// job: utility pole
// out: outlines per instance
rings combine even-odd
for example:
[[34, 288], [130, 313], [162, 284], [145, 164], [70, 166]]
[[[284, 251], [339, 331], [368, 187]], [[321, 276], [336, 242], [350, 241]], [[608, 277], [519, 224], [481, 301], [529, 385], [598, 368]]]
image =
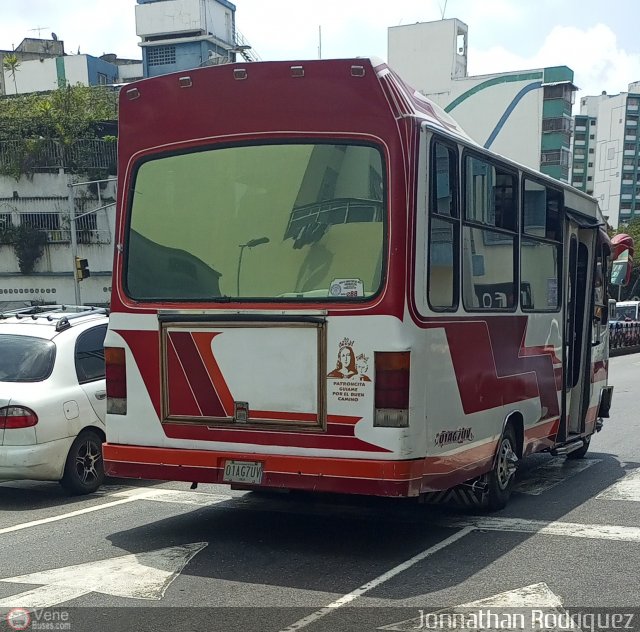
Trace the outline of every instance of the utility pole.
[[322, 59], [322, 40], [321, 25], [319, 25], [319, 39], [318, 54], [318, 58], [321, 59]]
[[74, 187], [70, 177], [68, 184], [69, 193], [68, 197], [69, 203], [69, 212], [71, 236], [71, 244], [72, 266], [75, 295], [75, 305], [81, 305], [80, 287], [76, 272], [77, 242], [76, 226], [75, 207], [75, 192]]

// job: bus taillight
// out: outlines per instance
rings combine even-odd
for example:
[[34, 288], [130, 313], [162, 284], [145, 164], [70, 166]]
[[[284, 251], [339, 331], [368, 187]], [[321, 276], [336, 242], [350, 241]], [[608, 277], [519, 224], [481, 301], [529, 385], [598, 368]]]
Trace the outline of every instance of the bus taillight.
[[127, 413], [127, 392], [126, 373], [125, 352], [124, 348], [105, 347], [106, 390], [107, 394], [107, 413], [123, 415]]
[[407, 427], [409, 421], [408, 417], [410, 372], [410, 352], [375, 352], [375, 413], [374, 426], [381, 427]]

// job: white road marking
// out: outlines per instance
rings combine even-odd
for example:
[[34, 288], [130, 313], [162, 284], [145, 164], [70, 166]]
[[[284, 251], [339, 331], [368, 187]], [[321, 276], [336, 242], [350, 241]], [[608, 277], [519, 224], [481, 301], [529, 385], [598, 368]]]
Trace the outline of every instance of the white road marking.
[[600, 462], [600, 459], [568, 459], [565, 457], [555, 457], [546, 463], [527, 472], [524, 479], [518, 482], [514, 487], [514, 491], [530, 495], [540, 495], [559, 484], [581, 472], [595, 464]]
[[459, 540], [473, 531], [473, 527], [466, 527], [451, 536], [400, 564], [381, 575], [324, 607], [292, 624], [280, 632], [293, 632], [302, 629], [344, 606], [350, 603], [367, 592], [380, 585], [402, 572]]
[[[200, 506], [208, 506], [232, 500], [236, 497], [230, 495], [216, 494], [201, 492], [186, 491], [167, 489], [152, 489], [143, 499], [160, 502]], [[124, 491], [118, 492], [112, 495], [118, 497], [131, 497], [136, 495], [136, 489], [129, 489]]]
[[[274, 512], [303, 515], [319, 515], [326, 516], [328, 511], [335, 516], [363, 520], [381, 518], [385, 520], [394, 520], [414, 522], [422, 522], [426, 519], [424, 513], [414, 507], [389, 514], [385, 509], [326, 504], [310, 506], [289, 500], [253, 498], [249, 495], [239, 496], [229, 496], [199, 492], [159, 489], [151, 491], [143, 497], [137, 497], [138, 500], [184, 504], [196, 506], [207, 506], [218, 505], [223, 502], [229, 502], [228, 508], [233, 511], [244, 510]], [[498, 518], [481, 516], [464, 518], [450, 516], [439, 519], [434, 525], [442, 528], [461, 527], [469, 527], [480, 530], [515, 532], [589, 539], [640, 542], [640, 527], [630, 527], [613, 525], [583, 524], [557, 521], [551, 522], [547, 521], [510, 518]], [[131, 495], [134, 490], [128, 490], [117, 495]]]
[[7, 527], [0, 529], [0, 535], [50, 523], [102, 510], [112, 507], [133, 502], [140, 500], [153, 493], [153, 490], [140, 492], [133, 496], [109, 502], [62, 514]]
[[640, 501], [640, 468], [628, 473], [621, 479], [596, 496], [597, 499], [636, 501]]
[[0, 580], [5, 583], [42, 584], [40, 588], [34, 589], [0, 600], [0, 613], [15, 607], [34, 609], [50, 607], [92, 592], [136, 599], [159, 600], [164, 596], [166, 589], [195, 555], [207, 546], [206, 541], [113, 558], [39, 572]]
[[[473, 626], [472, 615], [478, 618], [487, 617], [489, 608], [501, 609], [493, 616], [500, 617], [499, 622], [506, 625], [499, 625], [499, 629], [510, 629], [528, 630], [535, 623], [533, 610], [542, 611], [546, 615], [552, 615], [551, 620], [566, 612], [562, 606], [561, 599], [550, 590], [544, 582], [505, 592], [451, 608], [444, 609], [429, 613], [426, 621], [422, 615], [408, 620], [380, 627], [379, 630], [399, 632], [408, 632], [412, 630], [425, 629], [425, 623], [429, 623], [428, 628], [436, 629], [431, 623], [443, 624], [444, 629], [457, 629], [462, 617], [466, 625], [463, 628], [470, 631], [482, 629], [493, 629], [493, 625], [486, 626], [486, 622], [492, 623], [492, 619], [488, 617], [485, 621], [485, 625]], [[570, 624], [564, 628], [578, 631], [578, 627]], [[525, 613], [520, 609], [531, 609], [529, 616], [525, 617]], [[515, 617], [519, 616], [523, 618], [522, 622]], [[508, 623], [516, 624], [511, 629]]]
[[[470, 526], [480, 530], [514, 532], [571, 537], [588, 539], [633, 542], [640, 542], [640, 527], [631, 527], [611, 525], [586, 524], [563, 522], [551, 522], [513, 518], [481, 517], [458, 519], [453, 518], [445, 524], [450, 527], [455, 526], [463, 527]], [[439, 524], [444, 527], [444, 522]]]

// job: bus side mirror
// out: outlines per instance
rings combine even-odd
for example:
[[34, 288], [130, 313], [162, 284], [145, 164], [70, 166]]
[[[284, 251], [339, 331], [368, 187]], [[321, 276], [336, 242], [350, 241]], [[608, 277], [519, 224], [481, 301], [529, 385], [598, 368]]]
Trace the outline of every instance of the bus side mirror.
[[615, 299], [609, 299], [608, 302], [608, 317], [609, 321], [614, 320], [615, 320], [616, 316], [616, 305], [617, 303]]
[[626, 286], [630, 280], [633, 262], [634, 246], [633, 239], [627, 234], [622, 233], [614, 236], [611, 241], [613, 262], [612, 263], [610, 281], [611, 285]]
[[628, 251], [626, 251], [621, 254], [619, 258], [612, 263], [610, 282], [612, 285], [625, 286], [629, 283], [631, 272], [631, 266], [628, 257]]

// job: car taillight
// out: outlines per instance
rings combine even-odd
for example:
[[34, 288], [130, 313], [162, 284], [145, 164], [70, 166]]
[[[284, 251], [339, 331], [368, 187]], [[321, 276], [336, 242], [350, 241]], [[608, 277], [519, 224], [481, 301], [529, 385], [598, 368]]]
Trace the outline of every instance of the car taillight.
[[13, 406], [9, 406], [0, 409], [0, 429], [17, 429], [26, 428], [34, 426], [38, 423], [38, 417], [33, 411], [25, 407]]
[[125, 352], [124, 348], [105, 347], [105, 361], [107, 404], [107, 413], [121, 415], [125, 415], [127, 411], [127, 390], [126, 371]]
[[374, 426], [381, 427], [407, 427], [409, 423], [408, 411], [409, 407], [410, 361], [410, 352], [375, 352], [375, 413]]

